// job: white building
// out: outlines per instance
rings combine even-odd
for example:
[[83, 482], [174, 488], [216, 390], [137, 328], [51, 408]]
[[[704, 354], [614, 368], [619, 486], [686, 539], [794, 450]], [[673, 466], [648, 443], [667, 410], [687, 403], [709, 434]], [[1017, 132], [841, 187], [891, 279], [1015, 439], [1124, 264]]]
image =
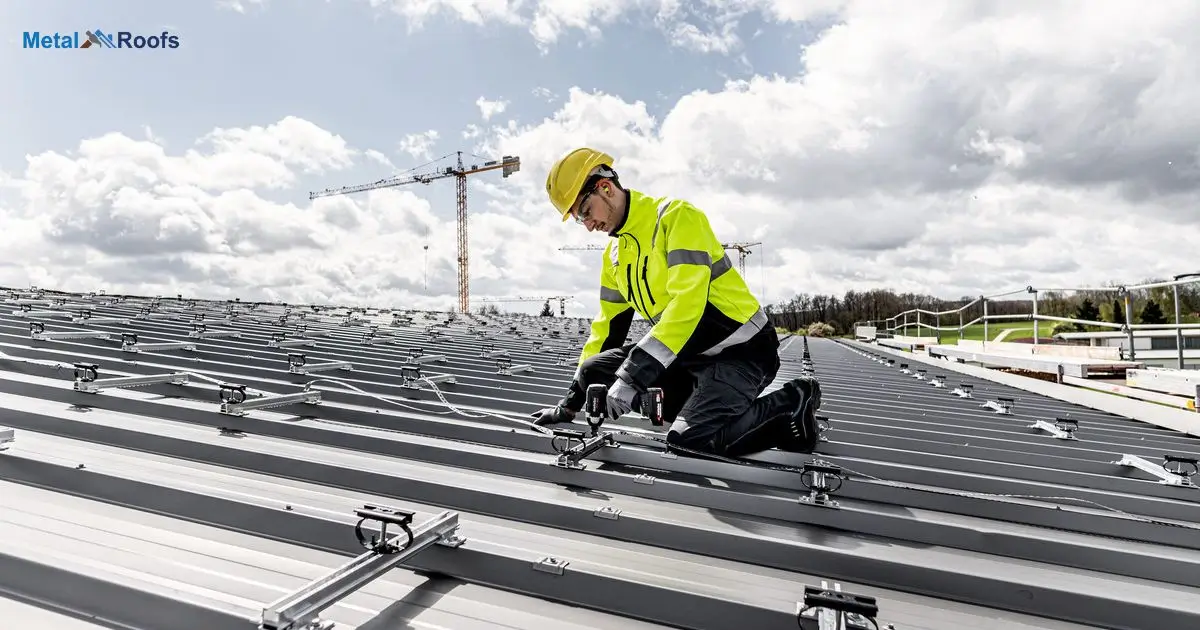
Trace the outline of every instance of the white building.
[[[1135, 330], [1134, 335], [1134, 360], [1144, 363], [1146, 366], [1174, 368], [1178, 366], [1178, 354], [1175, 330]], [[1122, 348], [1122, 357], [1129, 358], [1128, 333], [1116, 331], [1104, 331], [1102, 332], [1067, 332], [1057, 334], [1053, 337], [1075, 345], [1105, 346]], [[1200, 369], [1200, 329], [1183, 329], [1184, 369]]]

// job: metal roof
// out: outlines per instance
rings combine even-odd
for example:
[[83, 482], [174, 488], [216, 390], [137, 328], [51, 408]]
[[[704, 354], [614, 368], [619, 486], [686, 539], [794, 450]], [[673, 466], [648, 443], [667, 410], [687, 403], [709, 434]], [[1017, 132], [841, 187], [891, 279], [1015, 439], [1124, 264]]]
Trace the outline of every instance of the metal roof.
[[[558, 465], [562, 444], [521, 423], [532, 409], [555, 403], [571, 376], [586, 322], [572, 319], [378, 311], [14, 292], [0, 320], [0, 422], [14, 436], [0, 463], [0, 615], [68, 615], [102, 627], [253, 628], [273, 602], [365, 557], [382, 564], [388, 555], [366, 553], [355, 538], [356, 510], [372, 504], [413, 511], [414, 546], [394, 568], [321, 612], [338, 630], [410, 628], [795, 628], [806, 585], [876, 598], [879, 628], [935, 630], [963, 629], [1184, 628], [1200, 626], [1200, 492], [1146, 462], [1197, 450], [1189, 437], [914, 361], [903, 370], [904, 354], [856, 342], [788, 337], [778, 383], [810, 370], [822, 381], [828, 429], [814, 457], [771, 451], [748, 465], [663, 453], [649, 423], [629, 416], [614, 427], [613, 442], [582, 459], [582, 468]], [[821, 497], [813, 471], [842, 484]], [[245, 404], [269, 406], [237, 416], [240, 390], [245, 385]], [[23, 627], [57, 627], [57, 621], [31, 621]]]

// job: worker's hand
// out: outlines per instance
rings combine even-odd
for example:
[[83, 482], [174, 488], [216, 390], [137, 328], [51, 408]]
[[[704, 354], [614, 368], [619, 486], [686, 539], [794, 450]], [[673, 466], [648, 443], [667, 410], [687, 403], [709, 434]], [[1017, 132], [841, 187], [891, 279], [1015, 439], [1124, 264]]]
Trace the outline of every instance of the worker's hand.
[[554, 407], [543, 409], [533, 413], [531, 415], [535, 420], [535, 424], [542, 426], [565, 423], [570, 423], [573, 419], [576, 413], [560, 405]]
[[632, 411], [637, 397], [638, 391], [630, 384], [619, 377], [610, 387], [607, 392], [606, 403], [606, 416], [609, 421], [615, 420], [621, 416]]

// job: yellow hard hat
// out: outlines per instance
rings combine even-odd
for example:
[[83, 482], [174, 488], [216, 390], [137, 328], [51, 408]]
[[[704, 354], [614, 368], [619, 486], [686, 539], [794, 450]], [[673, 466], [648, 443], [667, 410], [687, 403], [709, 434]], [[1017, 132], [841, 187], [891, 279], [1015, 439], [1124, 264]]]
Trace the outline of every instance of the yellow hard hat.
[[560, 213], [565, 222], [573, 204], [594, 168], [603, 165], [612, 167], [614, 159], [606, 153], [585, 147], [576, 149], [567, 154], [556, 162], [549, 171], [546, 183], [546, 190], [551, 202]]

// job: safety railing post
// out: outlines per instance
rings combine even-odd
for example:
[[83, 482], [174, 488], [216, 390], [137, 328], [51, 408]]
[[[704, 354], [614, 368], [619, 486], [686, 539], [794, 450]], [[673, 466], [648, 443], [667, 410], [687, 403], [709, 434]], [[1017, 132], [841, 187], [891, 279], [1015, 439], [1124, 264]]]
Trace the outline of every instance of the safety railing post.
[[1039, 297], [1039, 290], [1030, 287], [1030, 291], [1032, 295], [1033, 335], [1033, 345], [1038, 346], [1040, 336], [1038, 315]]
[[981, 297], [983, 308], [983, 316], [984, 332], [983, 347], [986, 349], [988, 341], [990, 340], [989, 330], [988, 307], [988, 299], [985, 297]]
[[1172, 285], [1173, 297], [1174, 317], [1177, 352], [1177, 366], [1180, 370], [1184, 369], [1185, 364], [1184, 357], [1184, 344], [1181, 323], [1181, 309], [1179, 296], [1178, 285]]
[[1129, 351], [1128, 361], [1134, 361], [1136, 357], [1136, 353], [1134, 340], [1133, 315], [1131, 295], [1128, 289], [1122, 287], [1122, 293], [1124, 302], [1127, 336]]

